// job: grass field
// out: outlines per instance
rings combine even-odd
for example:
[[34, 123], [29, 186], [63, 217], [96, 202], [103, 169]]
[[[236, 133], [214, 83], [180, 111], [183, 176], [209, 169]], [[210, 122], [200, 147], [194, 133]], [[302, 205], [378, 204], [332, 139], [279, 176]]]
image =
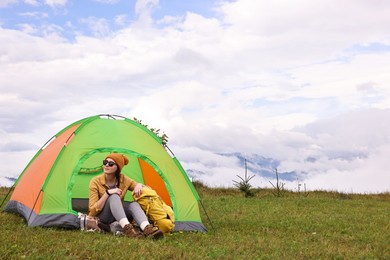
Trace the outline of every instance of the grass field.
[[[0, 253], [2, 259], [173, 259], [390, 259], [390, 194], [348, 194], [333, 192], [316, 191], [303, 194], [288, 192], [282, 197], [275, 197], [270, 190], [257, 190], [255, 197], [246, 198], [236, 189], [215, 189], [199, 186], [198, 190], [210, 221], [202, 209], [201, 213], [209, 233], [174, 233], [159, 241], [147, 240], [138, 240], [106, 234], [82, 232], [78, 230], [69, 230], [50, 228], [33, 228], [27, 227], [24, 219], [16, 215], [0, 212], [1, 234]], [[0, 200], [2, 201], [9, 188], [0, 188]]]

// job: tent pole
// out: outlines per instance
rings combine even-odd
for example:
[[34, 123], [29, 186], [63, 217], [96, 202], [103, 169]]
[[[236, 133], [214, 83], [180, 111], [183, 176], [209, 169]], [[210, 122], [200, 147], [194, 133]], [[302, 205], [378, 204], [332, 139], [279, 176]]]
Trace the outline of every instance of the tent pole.
[[30, 218], [35, 207], [40, 195], [42, 191], [43, 190], [40, 190], [37, 197], [31, 210], [28, 218], [27, 219], [27, 225], [28, 223]]
[[1, 209], [5, 201], [11, 192], [14, 188], [15, 186], [15, 182], [8, 192], [4, 198], [0, 206]]
[[168, 149], [168, 151], [173, 155], [171, 156], [175, 157], [175, 155], [172, 151], [167, 145], [163, 145], [164, 147]]

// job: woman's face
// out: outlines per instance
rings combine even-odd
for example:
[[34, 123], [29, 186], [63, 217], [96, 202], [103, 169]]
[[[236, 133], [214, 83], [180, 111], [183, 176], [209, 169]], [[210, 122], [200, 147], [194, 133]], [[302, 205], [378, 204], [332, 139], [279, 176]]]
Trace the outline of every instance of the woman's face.
[[107, 159], [103, 161], [103, 167], [104, 173], [109, 174], [114, 174], [116, 171], [118, 166], [114, 163], [116, 162], [110, 158], [107, 158]]

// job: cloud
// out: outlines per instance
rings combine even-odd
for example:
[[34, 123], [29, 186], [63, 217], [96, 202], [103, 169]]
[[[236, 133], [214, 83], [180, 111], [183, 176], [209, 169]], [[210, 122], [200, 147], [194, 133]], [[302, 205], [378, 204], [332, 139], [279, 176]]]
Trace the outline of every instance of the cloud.
[[[68, 21], [64, 27], [57, 24], [20, 23], [20, 29], [0, 28], [0, 129], [4, 135], [2, 150], [10, 152], [19, 159], [34, 145], [39, 147], [53, 135], [69, 124], [81, 118], [102, 113], [120, 114], [130, 118], [137, 117], [149, 125], [162, 129], [169, 137], [169, 145], [187, 167], [211, 184], [230, 185], [242, 168], [234, 158], [220, 157], [219, 153], [236, 152], [262, 155], [280, 160], [280, 171], [297, 171], [309, 187], [339, 188], [358, 187], [354, 191], [365, 190], [364, 182], [371, 183], [369, 189], [375, 191], [375, 184], [387, 173], [374, 165], [380, 165], [389, 146], [389, 112], [390, 108], [388, 30], [390, 6], [379, 1], [377, 5], [360, 1], [346, 1], [341, 4], [335, 1], [313, 4], [311, 0], [280, 4], [276, 2], [242, 0], [217, 4], [217, 14], [207, 16], [189, 11], [176, 15], [154, 16], [154, 11], [164, 5], [158, 1], [139, 1], [135, 3], [136, 20], [130, 21], [127, 15], [118, 15], [113, 18], [95, 15]], [[47, 5], [67, 8], [67, 1], [49, 1]], [[350, 179], [353, 173], [359, 176], [352, 182], [343, 181], [340, 187], [334, 179]], [[268, 180], [259, 178], [255, 179], [257, 185], [268, 185]], [[64, 36], [69, 28], [75, 37], [70, 40]], [[90, 33], [83, 32], [78, 22], [89, 27]], [[6, 171], [16, 173], [15, 167]]]
[[14, 183], [14, 181], [5, 177], [0, 176], [0, 187], [11, 187]]
[[0, 151], [3, 152], [18, 152], [22, 151], [29, 150], [37, 149], [38, 147], [35, 145], [30, 143], [18, 142], [10, 142], [12, 143], [7, 143], [3, 145], [0, 146]]
[[10, 5], [14, 4], [18, 2], [18, 0], [4, 0], [0, 1], [0, 8], [6, 7]]
[[32, 17], [38, 19], [46, 18], [48, 17], [48, 13], [42, 12], [26, 12], [18, 14], [21, 16]]
[[344, 170], [337, 169], [335, 168], [315, 174], [307, 180], [307, 186], [311, 189], [324, 190], [324, 185], [326, 182], [326, 189], [331, 190], [336, 190], [344, 192], [357, 193], [368, 193], [389, 192], [390, 190], [388, 184], [390, 181], [390, 176], [387, 170], [388, 155], [390, 151], [388, 144], [383, 146], [379, 147], [366, 159], [360, 161], [356, 168], [352, 169]]
[[[223, 16], [224, 23], [228, 25], [228, 31], [235, 35], [243, 43], [237, 45], [246, 49], [242, 53], [245, 61], [250, 62], [254, 60], [266, 60], [267, 67], [273, 69], [280, 67], [287, 68], [297, 66], [309, 65], [326, 60], [336, 59], [344, 55], [344, 50], [358, 43], [383, 42], [388, 42], [385, 32], [385, 25], [389, 18], [383, 14], [390, 8], [388, 5], [383, 5], [378, 8], [364, 2], [345, 1], [340, 5], [335, 1], [329, 1], [315, 4], [309, 1], [303, 1], [284, 3], [261, 1], [234, 1], [233, 2], [222, 5], [220, 9]], [[228, 46], [233, 50], [234, 46]]]
[[110, 28], [109, 24], [107, 20], [108, 19], [92, 17], [87, 17], [89, 18], [83, 18], [79, 21], [83, 24], [86, 24], [89, 28], [92, 33], [93, 36], [98, 37], [103, 37], [108, 36], [111, 31]]
[[[369, 109], [350, 112], [334, 118], [318, 120], [305, 126], [284, 131], [274, 131], [264, 136], [254, 135], [250, 132], [250, 128], [237, 130], [236, 136], [234, 127], [224, 129], [214, 125], [197, 127], [199, 124], [191, 125], [185, 124], [184, 119], [181, 125], [174, 125], [175, 132], [173, 141], [174, 146], [173, 150], [186, 169], [191, 169], [191, 176], [204, 180], [207, 184], [215, 186], [232, 186], [232, 181], [236, 175], [243, 173], [243, 166], [233, 157], [227, 157], [217, 154], [222, 151], [226, 152], [233, 151], [247, 153], [254, 153], [279, 160], [278, 172], [287, 172], [294, 171], [299, 175], [296, 181], [286, 182], [286, 187], [293, 190], [297, 188], [298, 182], [305, 183], [309, 190], [319, 189], [336, 190], [346, 192], [378, 192], [388, 190], [387, 184], [390, 177], [384, 165], [387, 153], [390, 148], [389, 127], [390, 110], [374, 109]], [[269, 181], [273, 182], [273, 178], [256, 176], [253, 180], [252, 184], [258, 187], [269, 187]]]
[[64, 6], [66, 5], [68, 1], [66, 0], [44, 0], [45, 4], [50, 6], [51, 7]]
[[38, 150], [35, 149], [31, 150], [30, 148], [30, 150], [7, 152], [0, 151], [0, 155], [2, 159], [3, 167], [3, 172], [0, 177], [1, 185], [10, 186], [11, 186], [11, 182], [7, 181], [7, 183], [3, 183], [5, 177], [12, 178], [18, 178], [18, 176], [22, 173], [24, 169], [35, 154]]
[[309, 137], [309, 142], [299, 145], [295, 144], [296, 152], [295, 156], [290, 155], [282, 160], [281, 166], [281, 170], [286, 171], [292, 170], [301, 171], [303, 181], [310, 183], [309, 188], [320, 189], [325, 186], [329, 189], [342, 190], [348, 192], [352, 191], [369, 192], [377, 192], [381, 190], [386, 190], [386, 184], [390, 177], [386, 169], [383, 165], [386, 154], [390, 148], [389, 127], [390, 110], [373, 109], [355, 111], [327, 120], [321, 120], [296, 130], [305, 134]]
[[125, 26], [127, 23], [127, 16], [125, 15], [117, 15], [114, 20], [115, 24], [121, 26]]
[[39, 0], [24, 0], [23, 2], [29, 5], [35, 6], [39, 6], [40, 4]]
[[147, 27], [151, 25], [153, 23], [152, 14], [153, 9], [157, 7], [159, 2], [159, 0], [137, 0], [135, 6], [135, 13], [137, 16], [137, 26], [141, 26], [142, 27], [146, 26]]
[[106, 4], [115, 4], [119, 2], [119, 0], [93, 0], [96, 2]]
[[[51, 7], [64, 6], [66, 5], [68, 1], [66, 0], [46, 0], [42, 1], [36, 0], [2, 0], [0, 3], [0, 7], [5, 7], [12, 4], [16, 4], [20, 2], [22, 2], [28, 5], [34, 6], [38, 6], [42, 4], [43, 4], [47, 5]], [[44, 3], [41, 3], [42, 2]]]

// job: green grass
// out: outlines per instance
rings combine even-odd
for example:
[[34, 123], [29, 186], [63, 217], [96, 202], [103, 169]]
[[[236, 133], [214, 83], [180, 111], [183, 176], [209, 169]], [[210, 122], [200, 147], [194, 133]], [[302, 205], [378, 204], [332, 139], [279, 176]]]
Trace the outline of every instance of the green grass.
[[[24, 219], [16, 215], [0, 212], [1, 235], [0, 252], [3, 259], [132, 259], [390, 259], [390, 194], [347, 194], [332, 192], [319, 191], [302, 194], [287, 192], [284, 197], [274, 197], [270, 190], [257, 190], [254, 198], [246, 198], [237, 189], [212, 189], [200, 186], [198, 190], [211, 221], [211, 224], [202, 209], [201, 213], [209, 233], [175, 233], [160, 241], [146, 240], [138, 240], [99, 233], [89, 233], [76, 230], [69, 230], [50, 228], [35, 228], [27, 227]], [[0, 200], [2, 201], [9, 189], [0, 187]]]

